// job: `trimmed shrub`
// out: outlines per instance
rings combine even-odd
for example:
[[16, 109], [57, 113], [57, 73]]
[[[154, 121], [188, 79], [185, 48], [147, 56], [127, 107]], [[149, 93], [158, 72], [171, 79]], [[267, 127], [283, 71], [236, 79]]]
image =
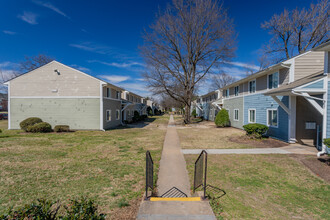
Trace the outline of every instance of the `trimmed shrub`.
[[39, 118], [35, 117], [31, 117], [29, 118], [28, 118], [24, 120], [20, 123], [20, 128], [25, 131], [27, 131], [28, 127], [31, 126], [32, 126], [38, 123], [40, 123], [43, 121]]
[[268, 131], [269, 127], [265, 125], [257, 123], [252, 123], [254, 124], [248, 124], [243, 126], [244, 130], [245, 130], [247, 135], [253, 138], [257, 138], [258, 139], [262, 138], [263, 135]]
[[0, 133], [2, 133], [2, 129], [0, 129]]
[[41, 122], [39, 123], [38, 123], [28, 127], [27, 130], [27, 132], [38, 133], [43, 133], [52, 132], [52, 129], [50, 124], [46, 122]]
[[227, 111], [228, 110], [226, 110], [222, 108], [218, 113], [216, 116], [215, 121], [216, 126], [219, 127], [225, 127], [230, 125], [229, 115]]
[[54, 131], [57, 132], [70, 132], [70, 127], [67, 125], [57, 125], [54, 127]]
[[197, 116], [197, 114], [196, 109], [194, 109], [191, 114], [191, 117], [192, 115], [195, 119]]

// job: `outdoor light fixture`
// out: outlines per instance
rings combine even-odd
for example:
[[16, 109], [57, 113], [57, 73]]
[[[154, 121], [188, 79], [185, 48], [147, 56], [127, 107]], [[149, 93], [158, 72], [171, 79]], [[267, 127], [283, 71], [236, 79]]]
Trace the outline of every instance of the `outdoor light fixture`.
[[59, 76], [60, 74], [60, 72], [56, 69], [53, 71], [56, 72]]

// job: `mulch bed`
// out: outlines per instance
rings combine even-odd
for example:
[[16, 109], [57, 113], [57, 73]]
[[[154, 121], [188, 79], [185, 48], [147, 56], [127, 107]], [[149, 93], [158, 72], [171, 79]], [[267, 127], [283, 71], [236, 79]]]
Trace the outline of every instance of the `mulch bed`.
[[291, 157], [305, 165], [309, 170], [317, 176], [323, 179], [327, 182], [330, 183], [330, 157], [326, 155], [319, 158], [315, 157], [317, 156], [309, 155], [303, 155], [293, 154], [289, 156]]
[[238, 138], [237, 136], [232, 136], [234, 137], [229, 137], [229, 141], [241, 144], [244, 144], [252, 146], [258, 148], [274, 148], [283, 147], [288, 145], [288, 143], [278, 140], [271, 138], [264, 138], [260, 140], [254, 139], [252, 139], [246, 136], [243, 136]]

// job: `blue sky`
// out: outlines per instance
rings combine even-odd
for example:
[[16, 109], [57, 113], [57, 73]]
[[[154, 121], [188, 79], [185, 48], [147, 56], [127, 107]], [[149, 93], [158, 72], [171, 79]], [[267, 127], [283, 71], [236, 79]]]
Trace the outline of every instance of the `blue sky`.
[[[54, 58], [58, 61], [87, 73], [98, 77], [142, 95], [149, 95], [141, 76], [144, 69], [143, 62], [139, 54], [138, 46], [142, 44], [142, 32], [154, 21], [157, 11], [163, 9], [171, 1], [163, 0], [59, 0], [54, 1], [38, 0], [0, 0], [0, 68], [5, 75], [10, 76], [12, 71], [17, 68], [17, 63], [21, 62], [25, 56], [33, 56], [39, 54], [45, 54]], [[229, 14], [234, 20], [236, 30], [238, 34], [236, 55], [231, 64], [227, 66], [226, 71], [241, 78], [245, 73], [241, 66], [249, 65], [257, 69], [257, 52], [270, 38], [269, 34], [259, 27], [262, 22], [269, 19], [275, 13], [280, 13], [284, 8], [291, 9], [298, 7], [309, 7], [311, 0], [249, 0], [224, 0], [224, 6], [229, 9]]]

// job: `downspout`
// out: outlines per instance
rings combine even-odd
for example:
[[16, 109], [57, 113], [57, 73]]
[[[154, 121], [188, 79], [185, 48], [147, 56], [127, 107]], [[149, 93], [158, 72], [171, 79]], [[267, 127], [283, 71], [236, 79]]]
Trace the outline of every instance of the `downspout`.
[[106, 85], [104, 82], [100, 81], [100, 130], [102, 131], [106, 131], [104, 130], [103, 117], [104, 113], [103, 104], [103, 86]]
[[325, 154], [327, 154], [327, 147], [323, 142], [323, 141], [326, 137], [327, 123], [327, 106], [328, 88], [328, 80], [325, 79], [324, 82], [324, 87], [326, 90], [326, 94], [325, 92], [323, 96], [324, 100], [324, 109], [323, 107], [324, 112], [323, 116], [322, 133], [322, 149], [321, 151], [317, 153], [317, 157], [319, 157]]

